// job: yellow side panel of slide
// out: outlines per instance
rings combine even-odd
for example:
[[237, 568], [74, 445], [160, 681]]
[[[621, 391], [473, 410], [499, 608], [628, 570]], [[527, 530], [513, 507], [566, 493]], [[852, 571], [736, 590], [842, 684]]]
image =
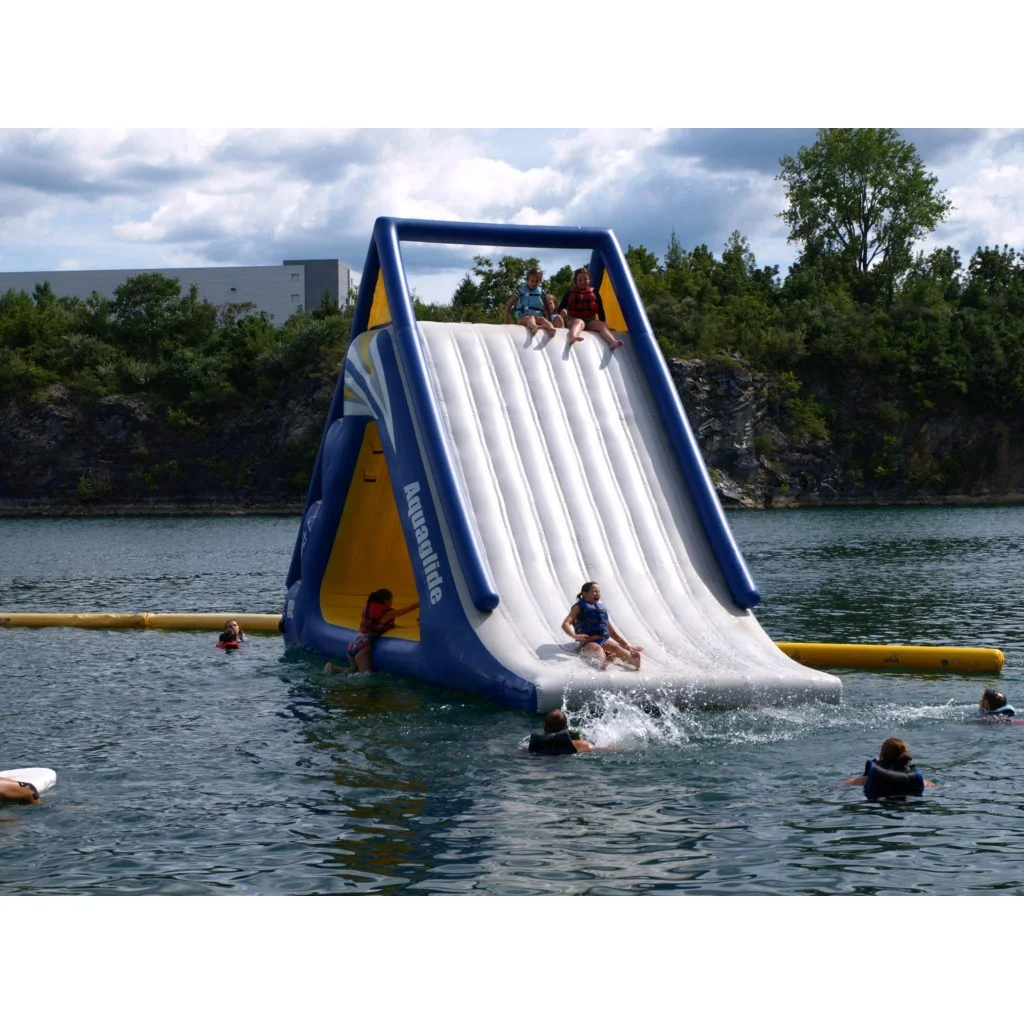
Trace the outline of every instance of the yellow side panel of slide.
[[[321, 611], [326, 622], [357, 629], [368, 593], [385, 587], [393, 592], [395, 607], [403, 607], [418, 601], [414, 575], [391, 486], [390, 477], [376, 423], [371, 421], [366, 427], [353, 477], [320, 591]], [[398, 620], [398, 626], [389, 636], [420, 640], [417, 615], [411, 614]]]
[[378, 272], [374, 293], [368, 320], [367, 329], [371, 329], [389, 323], [392, 319], [390, 311], [382, 273]]
[[605, 272], [599, 292], [604, 309], [607, 324], [613, 331], [626, 332], [628, 328], [610, 280], [609, 275]]

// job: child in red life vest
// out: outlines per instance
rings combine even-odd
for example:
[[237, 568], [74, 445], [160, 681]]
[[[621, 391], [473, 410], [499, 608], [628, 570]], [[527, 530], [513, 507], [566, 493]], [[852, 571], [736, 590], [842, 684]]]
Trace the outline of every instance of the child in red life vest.
[[579, 340], [583, 329], [595, 331], [604, 338], [613, 352], [625, 343], [615, 336], [604, 321], [605, 317], [602, 300], [591, 285], [591, 278], [586, 268], [580, 268], [575, 273], [574, 284], [560, 302], [560, 310], [568, 325], [568, 338], [570, 346]]
[[244, 632], [239, 625], [236, 619], [228, 619], [225, 624], [224, 630], [219, 636], [217, 647], [222, 649], [231, 650], [238, 649], [246, 638]]
[[518, 285], [516, 292], [509, 300], [505, 308], [504, 323], [510, 324], [510, 315], [514, 309], [517, 324], [527, 327], [531, 332], [543, 327], [553, 338], [556, 328], [545, 315], [544, 293], [541, 288], [543, 273], [539, 268], [530, 268], [526, 274], [526, 282]]
[[351, 670], [359, 672], [372, 672], [372, 648], [375, 640], [396, 626], [395, 619], [416, 610], [420, 607], [418, 602], [404, 608], [396, 609], [392, 607], [393, 594], [389, 589], [381, 589], [370, 593], [363, 608], [358, 635], [354, 641], [348, 645], [347, 652], [350, 663], [349, 668], [333, 665], [330, 661], [325, 665], [324, 674], [329, 674]]
[[219, 641], [225, 641], [232, 640], [240, 643], [246, 641], [246, 635], [236, 619], [230, 619], [225, 622], [224, 631], [220, 634]]

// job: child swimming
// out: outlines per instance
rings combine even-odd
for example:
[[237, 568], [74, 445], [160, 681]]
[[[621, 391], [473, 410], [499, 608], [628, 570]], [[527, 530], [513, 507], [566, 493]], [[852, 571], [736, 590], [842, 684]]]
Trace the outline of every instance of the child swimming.
[[862, 785], [866, 796], [870, 801], [886, 797], [904, 797], [908, 795], [922, 795], [924, 788], [934, 784], [926, 779], [914, 765], [906, 742], [897, 737], [889, 737], [882, 744], [878, 758], [866, 761], [863, 775], [843, 781], [842, 785]]

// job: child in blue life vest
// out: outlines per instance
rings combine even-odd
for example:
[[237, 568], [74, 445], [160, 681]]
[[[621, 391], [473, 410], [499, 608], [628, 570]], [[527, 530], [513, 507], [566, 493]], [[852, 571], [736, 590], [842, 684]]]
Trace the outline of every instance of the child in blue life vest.
[[904, 797], [908, 795], [921, 796], [925, 787], [935, 785], [931, 781], [925, 780], [920, 772], [914, 765], [906, 742], [896, 737], [889, 737], [882, 744], [878, 758], [867, 760], [863, 775], [843, 781], [842, 785], [862, 785], [867, 799], [874, 800], [886, 797]]
[[590, 581], [583, 584], [576, 601], [561, 625], [562, 630], [579, 644], [578, 653], [603, 670], [615, 659], [621, 660], [640, 670], [642, 646], [630, 645], [611, 620], [601, 599], [601, 588], [597, 582]]
[[978, 706], [982, 721], [991, 722], [1012, 721], [1016, 713], [1014, 707], [1008, 704], [1005, 694], [995, 689], [987, 688], [983, 693]]
[[372, 647], [376, 640], [397, 625], [396, 618], [416, 610], [420, 607], [418, 602], [404, 608], [396, 609], [392, 607], [393, 593], [386, 588], [371, 592], [363, 609], [358, 633], [354, 641], [348, 645], [347, 653], [351, 667], [337, 666], [328, 661], [324, 668], [324, 674], [340, 673], [353, 670], [357, 672], [372, 672]]
[[519, 284], [515, 293], [506, 305], [504, 323], [510, 323], [510, 315], [514, 309], [515, 323], [534, 331], [541, 327], [553, 337], [556, 330], [555, 326], [545, 315], [544, 293], [541, 288], [543, 273], [538, 267], [527, 270], [525, 283]]
[[601, 298], [592, 286], [589, 271], [585, 268], [579, 268], [575, 273], [573, 285], [562, 299], [558, 307], [568, 326], [568, 339], [570, 346], [578, 341], [584, 329], [597, 332], [606, 341], [613, 352], [625, 343], [613, 334], [605, 322], [605, 314]]

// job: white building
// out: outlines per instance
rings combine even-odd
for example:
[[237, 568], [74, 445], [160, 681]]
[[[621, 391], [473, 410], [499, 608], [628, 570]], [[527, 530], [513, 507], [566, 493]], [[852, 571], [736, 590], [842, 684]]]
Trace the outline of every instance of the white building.
[[112, 298], [115, 289], [130, 278], [146, 273], [156, 273], [179, 280], [183, 295], [195, 284], [201, 297], [218, 306], [230, 303], [253, 303], [257, 309], [269, 313], [279, 326], [295, 312], [319, 306], [326, 291], [332, 302], [345, 305], [352, 283], [352, 267], [337, 259], [312, 259], [308, 260], [284, 260], [282, 266], [177, 268], [19, 272], [0, 272], [0, 294], [12, 290], [32, 294], [37, 285], [47, 281], [56, 297], [70, 296], [86, 299], [95, 291], [107, 298]]

